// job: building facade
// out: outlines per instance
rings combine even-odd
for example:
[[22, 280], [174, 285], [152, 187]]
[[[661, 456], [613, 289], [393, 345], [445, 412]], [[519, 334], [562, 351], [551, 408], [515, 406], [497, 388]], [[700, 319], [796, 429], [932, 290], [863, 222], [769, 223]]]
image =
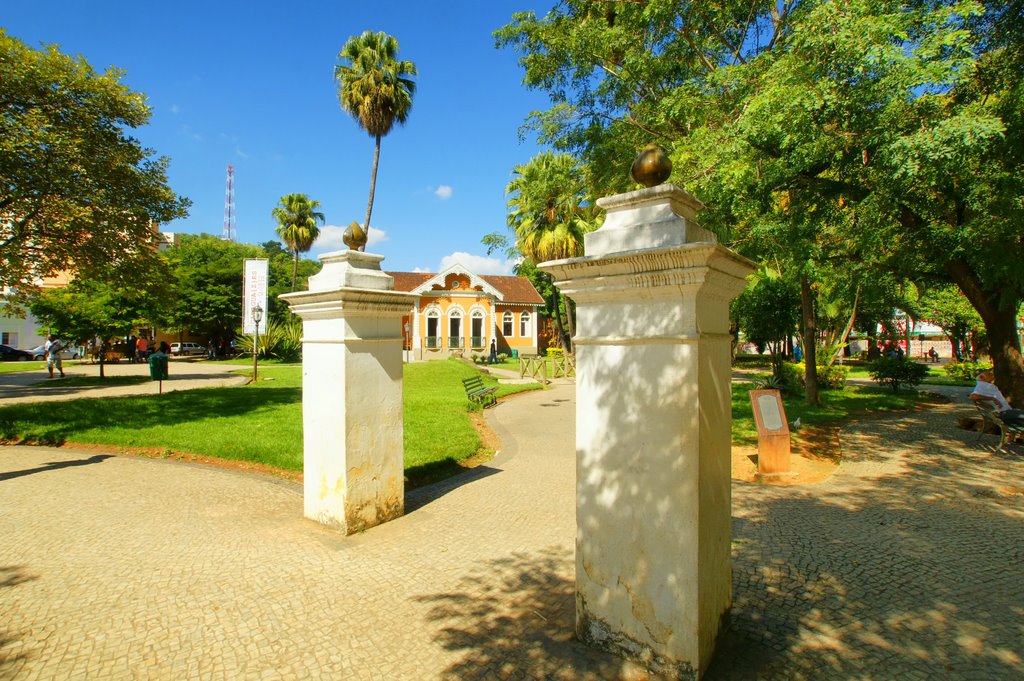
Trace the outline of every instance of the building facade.
[[403, 319], [403, 344], [414, 360], [442, 359], [452, 356], [488, 355], [493, 339], [499, 354], [538, 355], [539, 312], [544, 308], [544, 301], [527, 277], [478, 275], [459, 265], [455, 265], [440, 273], [388, 272], [394, 279], [395, 290], [419, 294], [418, 302], [411, 314]]

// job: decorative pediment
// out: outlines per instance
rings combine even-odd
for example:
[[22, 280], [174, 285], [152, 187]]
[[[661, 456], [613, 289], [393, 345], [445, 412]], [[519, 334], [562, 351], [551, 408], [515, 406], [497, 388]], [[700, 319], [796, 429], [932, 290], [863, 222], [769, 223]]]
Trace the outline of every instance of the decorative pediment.
[[448, 291], [454, 291], [464, 290], [460, 287], [454, 288], [448, 284], [453, 275], [467, 278], [469, 282], [469, 288], [493, 296], [499, 301], [504, 299], [504, 295], [494, 287], [479, 276], [459, 264], [455, 264], [412, 289], [411, 293], [424, 294], [439, 290]]

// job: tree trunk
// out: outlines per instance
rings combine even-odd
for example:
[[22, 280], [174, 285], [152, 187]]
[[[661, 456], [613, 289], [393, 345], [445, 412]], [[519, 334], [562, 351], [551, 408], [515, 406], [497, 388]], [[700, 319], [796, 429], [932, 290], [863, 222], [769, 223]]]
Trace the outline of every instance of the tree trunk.
[[566, 314], [566, 329], [565, 348], [568, 353], [572, 353], [572, 340], [575, 335], [575, 325], [574, 304], [571, 298], [562, 296]]
[[562, 349], [566, 348], [565, 337], [566, 339], [564, 328], [563, 329], [562, 316], [560, 310], [560, 300], [561, 296], [558, 287], [552, 287], [553, 309], [559, 345]]
[[947, 262], [946, 267], [954, 281], [981, 317], [985, 325], [997, 385], [1017, 409], [1024, 407], [1024, 372], [1020, 342], [1016, 327], [1016, 312], [1020, 300], [1005, 302], [999, 292], [985, 289], [979, 279], [963, 260]]
[[298, 250], [293, 251], [293, 269], [291, 289], [292, 292], [295, 292], [296, 286], [297, 271], [298, 255]]
[[[375, 149], [373, 161], [370, 187], [364, 229], [367, 239], [369, 238], [370, 230], [370, 221], [374, 199], [376, 178], [377, 174], [382, 136], [378, 135], [375, 138]], [[365, 244], [359, 249], [365, 252]]]
[[840, 355], [850, 356], [848, 352], [844, 353], [844, 350], [848, 350], [847, 340], [854, 326], [856, 318], [857, 307], [859, 300], [860, 287], [858, 286], [856, 292], [850, 317], [838, 341], [839, 348], [835, 352], [833, 356], [829, 359], [828, 366], [832, 366]]
[[801, 303], [803, 323], [803, 333], [805, 372], [805, 400], [808, 405], [816, 405], [820, 404], [819, 391], [816, 370], [816, 322], [814, 313], [813, 294], [807, 275], [802, 275], [800, 279]]

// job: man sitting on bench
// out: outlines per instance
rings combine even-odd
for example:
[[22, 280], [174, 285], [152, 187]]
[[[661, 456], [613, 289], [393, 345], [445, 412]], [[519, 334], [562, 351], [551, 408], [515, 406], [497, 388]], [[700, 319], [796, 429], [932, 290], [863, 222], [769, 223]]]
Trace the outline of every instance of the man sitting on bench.
[[1012, 408], [1000, 390], [994, 383], [994, 373], [990, 368], [980, 372], [977, 376], [977, 382], [974, 390], [970, 395], [971, 401], [987, 403], [995, 405], [998, 417], [1005, 423], [1012, 426], [1024, 426], [1024, 411]]

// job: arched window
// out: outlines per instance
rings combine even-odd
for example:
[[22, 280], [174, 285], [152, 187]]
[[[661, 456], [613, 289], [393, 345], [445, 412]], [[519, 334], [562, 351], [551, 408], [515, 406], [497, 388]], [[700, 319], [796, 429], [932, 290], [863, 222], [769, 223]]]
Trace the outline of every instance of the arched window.
[[485, 315], [483, 310], [476, 308], [471, 312], [471, 344], [474, 349], [481, 349], [485, 347], [484, 328], [484, 323]]
[[426, 315], [427, 331], [425, 340], [427, 348], [431, 348], [435, 349], [440, 348], [439, 325], [440, 317], [440, 313], [438, 309], [434, 308], [427, 311]]
[[449, 326], [448, 348], [452, 349], [463, 348], [464, 344], [462, 337], [462, 330], [463, 312], [461, 308], [457, 307], [453, 307], [448, 310]]
[[514, 321], [512, 312], [506, 311], [503, 315], [502, 333], [506, 337], [512, 337], [514, 330]]
[[525, 311], [520, 314], [520, 336], [526, 338], [530, 337], [532, 335], [531, 328], [531, 316], [529, 312]]

